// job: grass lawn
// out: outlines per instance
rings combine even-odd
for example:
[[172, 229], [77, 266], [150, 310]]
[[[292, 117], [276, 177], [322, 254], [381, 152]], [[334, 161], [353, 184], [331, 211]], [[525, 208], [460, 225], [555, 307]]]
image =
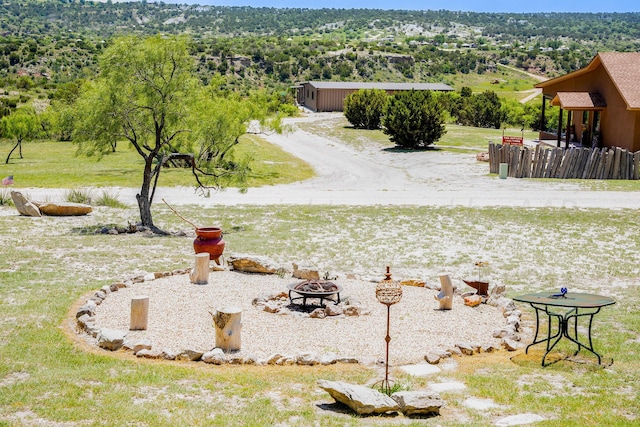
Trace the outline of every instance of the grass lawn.
[[[508, 295], [560, 288], [610, 294], [618, 302], [602, 310], [594, 322], [594, 346], [612, 365], [605, 368], [589, 363], [562, 361], [541, 369], [539, 348], [525, 357], [523, 350], [456, 358], [459, 368], [428, 378], [409, 377], [392, 369], [392, 374], [412, 390], [422, 390], [431, 382], [460, 381], [466, 389], [440, 393], [446, 404], [439, 417], [420, 419], [397, 417], [361, 417], [327, 409], [333, 400], [315, 384], [319, 378], [363, 384], [380, 377], [380, 370], [356, 365], [306, 367], [213, 366], [200, 363], [150, 361], [93, 349], [70, 338], [63, 326], [73, 314], [71, 307], [90, 291], [137, 274], [188, 267], [193, 259], [191, 238], [86, 234], [87, 230], [107, 224], [123, 225], [138, 218], [137, 208], [97, 207], [91, 216], [74, 218], [20, 218], [12, 207], [0, 207], [0, 426], [40, 425], [191, 426], [368, 426], [397, 425], [488, 426], [508, 415], [535, 413], [546, 418], [535, 426], [637, 426], [640, 421], [640, 296], [638, 292], [640, 269], [640, 218], [634, 210], [416, 207], [230, 206], [211, 212], [196, 206], [181, 206], [181, 213], [200, 224], [213, 214], [220, 219], [229, 251], [264, 255], [283, 265], [300, 260], [345, 273], [379, 275], [389, 261], [401, 277], [436, 281], [438, 272], [446, 270], [462, 276], [474, 273], [474, 261], [487, 260], [490, 283], [506, 284]], [[53, 186], [61, 173], [75, 185], [138, 185], [135, 156], [119, 153], [119, 160], [95, 163], [66, 155], [74, 151], [55, 151], [56, 143], [24, 144], [25, 159], [12, 161], [1, 173], [13, 173], [21, 186]], [[273, 172], [261, 171], [263, 184], [284, 176], [294, 161], [266, 146]], [[161, 203], [154, 204], [154, 223], [165, 230], [184, 230], [186, 225]], [[476, 151], [488, 136], [480, 132], [466, 136], [463, 129], [446, 144]], [[338, 124], [325, 132], [358, 144], [367, 143], [365, 135]], [[463, 405], [468, 398], [492, 399], [498, 406], [481, 411]], [[171, 171], [171, 184], [182, 184], [181, 171]], [[532, 311], [523, 305], [524, 318], [531, 326]], [[572, 347], [562, 344], [559, 349], [568, 353]], [[30, 161], [31, 167], [17, 168]]]
[[[596, 349], [614, 364], [606, 368], [563, 360], [542, 370], [539, 348], [527, 357], [521, 351], [458, 358], [459, 368], [435, 378], [419, 378], [394, 374], [414, 391], [425, 388], [430, 382], [459, 381], [467, 385], [465, 391], [441, 393], [447, 404], [439, 418], [412, 421], [414, 425], [490, 425], [502, 416], [531, 412], [549, 419], [537, 425], [636, 425], [640, 407], [637, 397], [640, 374], [639, 350], [638, 279], [640, 272], [640, 221], [631, 212], [599, 210], [531, 209], [404, 208], [392, 207], [249, 207], [237, 206], [218, 209], [229, 250], [268, 256], [284, 265], [301, 258], [337, 271], [379, 274], [391, 255], [394, 269], [409, 277], [434, 281], [442, 269], [473, 275], [475, 259], [489, 260], [491, 283], [505, 283], [510, 294], [561, 287], [611, 294], [618, 301], [595, 318], [594, 333]], [[362, 384], [379, 377], [379, 371], [361, 366], [293, 367], [212, 366], [201, 363], [153, 362], [92, 350], [71, 341], [61, 326], [68, 320], [70, 307], [85, 293], [117, 280], [145, 272], [163, 271], [186, 267], [192, 258], [190, 237], [153, 237], [81, 234], [83, 229], [102, 224], [123, 223], [136, 215], [135, 209], [99, 208], [88, 218], [17, 217], [9, 206], [0, 209], [0, 232], [4, 243], [0, 249], [0, 425], [54, 425], [60, 423], [127, 425], [273, 425], [320, 426], [399, 425], [408, 420], [401, 418], [358, 417], [319, 410], [316, 405], [333, 401], [315, 385], [318, 379], [340, 380]], [[184, 224], [163, 205], [157, 205], [156, 222], [165, 229], [184, 229]], [[487, 411], [475, 411], [462, 404], [469, 397], [491, 399], [500, 406]], [[184, 214], [200, 222], [209, 214], [196, 207], [181, 207]], [[269, 245], [265, 245], [265, 230], [269, 230]], [[523, 306], [525, 320], [532, 315]], [[415, 256], [427, 249], [427, 256]]]
[[[140, 187], [142, 180], [142, 158], [125, 142], [119, 143], [116, 151], [99, 159], [95, 157], [75, 156], [76, 146], [69, 142], [46, 141], [42, 142], [23, 142], [23, 159], [18, 158], [16, 151], [8, 164], [0, 163], [0, 176], [13, 175], [17, 186], [24, 187], [66, 188], [120, 186], [125, 187]], [[248, 182], [250, 186], [285, 183], [301, 180], [311, 177], [314, 171], [306, 164], [275, 147], [255, 135], [244, 135], [236, 149], [237, 157], [251, 156], [254, 160]], [[164, 168], [159, 179], [159, 186], [189, 186], [195, 184], [190, 169]], [[0, 144], [0, 153], [4, 153], [3, 160], [14, 145], [11, 141], [3, 140]]]

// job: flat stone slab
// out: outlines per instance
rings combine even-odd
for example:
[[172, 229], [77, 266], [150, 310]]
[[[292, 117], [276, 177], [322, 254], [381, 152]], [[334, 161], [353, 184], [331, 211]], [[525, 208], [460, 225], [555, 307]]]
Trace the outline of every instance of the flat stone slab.
[[495, 425], [500, 427], [507, 426], [524, 425], [546, 420], [541, 416], [536, 414], [526, 413], [504, 417], [498, 420]]
[[462, 402], [463, 405], [470, 408], [482, 411], [497, 407], [498, 405], [491, 399], [482, 399], [473, 397], [469, 398]]
[[464, 383], [455, 381], [451, 381], [453, 382], [433, 383], [429, 384], [429, 388], [434, 391], [440, 392], [453, 391], [458, 391], [463, 390], [467, 387]]
[[410, 375], [417, 376], [425, 376], [441, 372], [441, 370], [439, 367], [426, 363], [420, 363], [422, 364], [408, 365], [400, 366], [401, 370]]

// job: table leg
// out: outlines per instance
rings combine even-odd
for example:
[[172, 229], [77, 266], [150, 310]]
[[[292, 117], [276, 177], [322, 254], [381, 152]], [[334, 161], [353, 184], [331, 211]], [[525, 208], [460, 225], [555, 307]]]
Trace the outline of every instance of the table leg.
[[535, 310], [536, 320], [536, 327], [533, 342], [526, 347], [525, 350], [525, 354], [528, 354], [528, 349], [535, 344], [536, 344], [543, 341], [544, 340], [538, 341], [537, 340], [539, 329], [540, 320], [539, 317], [539, 309], [536, 305], [530, 304], [532, 308], [536, 309]]
[[[534, 303], [530, 303], [531, 307], [535, 309], [536, 317], [536, 328], [533, 342], [525, 348], [525, 354], [527, 354], [530, 347], [540, 343], [546, 343], [546, 349], [542, 359], [542, 366], [545, 366], [546, 357], [564, 336], [569, 337], [568, 328], [567, 313], [556, 313], [550, 312], [548, 306], [544, 305], [538, 305]], [[548, 328], [546, 337], [538, 339], [538, 337], [540, 330], [540, 312], [544, 313], [547, 317]], [[557, 332], [552, 335], [553, 325], [553, 318], [558, 319], [558, 327]], [[573, 313], [576, 309], [572, 309], [569, 313]], [[576, 327], [576, 334], [577, 332], [577, 325]]]
[[[592, 353], [596, 356], [598, 360], [598, 364], [601, 364], [601, 356], [594, 350], [592, 340], [592, 329], [593, 319], [596, 314], [600, 311], [600, 308], [596, 308], [595, 311], [584, 313], [579, 313], [577, 309], [574, 314], [567, 316], [567, 324], [570, 318], [574, 318], [574, 337], [571, 337], [568, 333], [564, 335], [571, 341], [578, 345], [578, 350], [574, 353], [574, 357], [583, 348]], [[579, 341], [578, 339], [577, 328], [578, 317], [582, 317], [583, 316], [588, 316], [589, 318], [587, 334], [588, 341], [588, 345]]]
[[[542, 367], [546, 366], [545, 363], [546, 358], [551, 351], [558, 343], [562, 338], [566, 329], [566, 323], [563, 315], [551, 313], [547, 311], [548, 321], [548, 331], [546, 343], [546, 351], [542, 359]], [[552, 325], [552, 317], [557, 318], [558, 320], [558, 331], [551, 337]], [[552, 344], [551, 342], [552, 338], [556, 340]]]

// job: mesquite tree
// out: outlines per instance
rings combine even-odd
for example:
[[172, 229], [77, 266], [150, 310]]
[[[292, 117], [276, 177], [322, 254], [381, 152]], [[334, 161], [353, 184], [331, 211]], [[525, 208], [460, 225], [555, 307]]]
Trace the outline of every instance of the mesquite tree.
[[8, 164], [13, 153], [17, 148], [19, 153], [19, 157], [23, 159], [22, 148], [22, 142], [36, 138], [40, 129], [40, 124], [39, 119], [34, 110], [26, 107], [22, 107], [17, 109], [10, 114], [3, 117], [0, 123], [2, 130], [2, 134], [6, 137], [14, 139], [16, 143], [10, 151], [4, 163]]
[[[144, 160], [141, 189], [136, 196], [142, 224], [157, 232], [161, 232], [153, 223], [151, 208], [160, 173], [164, 164], [175, 159], [187, 160], [200, 187], [220, 187], [234, 179], [241, 181], [246, 177], [247, 163], [233, 161], [231, 150], [259, 109], [249, 101], [238, 99], [232, 100], [203, 86], [193, 72], [193, 60], [188, 51], [188, 39], [181, 36], [156, 36], [144, 38], [130, 36], [117, 39], [100, 57], [100, 73], [96, 79], [86, 83], [76, 104], [78, 113], [74, 142], [79, 145], [78, 152], [88, 155], [106, 155], [112, 152], [115, 143], [126, 140]], [[252, 104], [251, 108], [245, 108], [245, 104]]]

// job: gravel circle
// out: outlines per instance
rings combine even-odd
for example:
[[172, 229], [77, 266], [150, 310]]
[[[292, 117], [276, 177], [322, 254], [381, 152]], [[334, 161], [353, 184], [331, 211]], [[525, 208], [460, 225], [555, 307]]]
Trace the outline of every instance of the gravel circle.
[[[207, 285], [191, 284], [187, 274], [170, 276], [135, 284], [110, 294], [96, 309], [96, 327], [127, 331], [127, 340], [152, 342], [153, 349], [169, 350], [177, 354], [185, 350], [208, 351], [215, 347], [215, 331], [210, 313], [221, 307], [237, 307], [242, 309], [241, 350], [236, 354], [266, 359], [276, 354], [295, 356], [306, 353], [333, 354], [339, 357], [355, 358], [362, 363], [373, 363], [385, 359], [387, 307], [375, 299], [375, 283], [349, 279], [338, 279], [333, 282], [342, 286], [341, 299], [356, 299], [369, 310], [370, 314], [359, 316], [333, 316], [322, 319], [306, 317], [300, 314], [275, 314], [267, 312], [251, 303], [256, 298], [286, 292], [288, 284], [300, 282], [294, 278], [283, 278], [273, 275], [248, 274], [225, 270], [212, 272]], [[465, 306], [460, 296], [455, 296], [452, 310], [438, 311], [439, 303], [434, 298], [438, 291], [423, 287], [403, 286], [402, 301], [390, 307], [390, 348], [389, 361], [391, 365], [423, 362], [426, 353], [432, 350], [447, 350], [459, 343], [499, 346], [500, 340], [492, 337], [493, 330], [504, 326], [505, 320], [499, 308], [483, 304], [476, 307]], [[131, 298], [149, 296], [148, 329], [141, 331], [129, 331]]]

